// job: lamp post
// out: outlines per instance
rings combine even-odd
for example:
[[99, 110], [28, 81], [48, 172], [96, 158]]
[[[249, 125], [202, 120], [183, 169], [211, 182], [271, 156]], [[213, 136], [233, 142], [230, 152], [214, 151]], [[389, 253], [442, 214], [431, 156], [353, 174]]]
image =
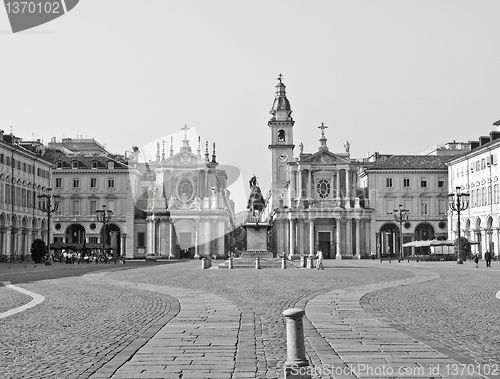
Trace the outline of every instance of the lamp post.
[[469, 205], [469, 198], [470, 194], [466, 193], [461, 193], [461, 187], [457, 186], [456, 188], [456, 192], [448, 195], [448, 203], [449, 207], [452, 212], [457, 212], [457, 223], [458, 245], [458, 253], [457, 264], [463, 264], [462, 258], [461, 245], [460, 215], [460, 212], [466, 210]]
[[52, 188], [46, 188], [47, 194], [38, 195], [39, 201], [39, 210], [47, 214], [47, 253], [51, 252], [50, 251], [50, 228], [51, 214], [57, 211], [58, 207], [59, 207], [59, 203], [54, 200], [61, 196], [57, 194], [52, 194]]
[[[105, 246], [106, 226], [108, 222], [109, 222], [111, 218], [112, 212], [111, 210], [106, 210], [106, 205], [101, 206], [104, 209], [100, 210], [96, 210], [97, 218], [98, 222], [103, 224], [102, 231], [102, 253], [105, 253]], [[107, 259], [106, 257], [106, 261], [107, 263]]]
[[400, 209], [394, 210], [393, 214], [396, 221], [399, 222], [399, 241], [400, 243], [398, 257], [398, 262], [399, 264], [402, 258], [403, 245], [402, 234], [402, 226], [403, 222], [408, 220], [409, 216], [409, 210], [405, 209], [403, 209], [401, 204], [400, 203], [399, 208]]

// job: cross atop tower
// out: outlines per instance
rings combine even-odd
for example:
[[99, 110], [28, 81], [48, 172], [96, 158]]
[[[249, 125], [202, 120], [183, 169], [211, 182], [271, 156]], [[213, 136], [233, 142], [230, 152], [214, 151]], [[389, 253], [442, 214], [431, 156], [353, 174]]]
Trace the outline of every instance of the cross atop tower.
[[317, 127], [320, 128], [322, 131], [322, 136], [324, 136], [324, 129], [328, 128], [328, 126], [325, 126], [323, 122], [320, 124], [322, 125]]
[[279, 74], [277, 79], [278, 79], [281, 84], [283, 75], [281, 73]]
[[189, 130], [189, 127], [188, 129], [187, 124], [185, 124], [183, 128], [180, 129], [185, 131], [185, 139], [187, 139], [187, 130]]

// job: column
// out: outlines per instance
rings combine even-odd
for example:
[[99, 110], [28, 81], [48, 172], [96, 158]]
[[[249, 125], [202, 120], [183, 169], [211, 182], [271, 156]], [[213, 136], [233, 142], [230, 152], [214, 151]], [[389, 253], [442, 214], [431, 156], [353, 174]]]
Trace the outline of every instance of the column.
[[5, 255], [12, 255], [12, 248], [11, 244], [12, 240], [11, 233], [12, 233], [11, 228], [7, 228], [6, 233], [6, 244]]
[[297, 174], [298, 176], [298, 185], [297, 194], [299, 199], [302, 199], [303, 196], [302, 191], [302, 169], [299, 167]]
[[355, 219], [356, 227], [355, 234], [356, 232], [356, 256], [359, 260], [361, 257], [360, 253], [361, 249], [361, 245], [360, 247], [361, 241], [360, 235], [361, 230], [360, 225], [360, 219]]
[[342, 224], [341, 219], [336, 219], [336, 233], [337, 231], [336, 240], [336, 259], [342, 259], [341, 248], [340, 242], [341, 240], [341, 226]]
[[313, 219], [309, 219], [309, 254], [313, 253], [313, 255], [315, 250], [314, 243], [314, 221]]
[[170, 246], [169, 251], [169, 259], [175, 259], [175, 252], [174, 233], [174, 228], [173, 221], [171, 218], [169, 221], [169, 242]]
[[337, 170], [336, 173], [336, 199], [340, 199], [340, 170]]
[[308, 170], [308, 177], [307, 190], [307, 194], [308, 198], [311, 198], [312, 196], [311, 190], [312, 188], [312, 171], [310, 167]]
[[294, 207], [295, 202], [292, 201], [292, 199], [297, 197], [297, 172], [295, 171], [291, 171], [291, 179], [289, 184], [290, 196], [289, 196], [291, 203], [291, 207]]
[[167, 256], [168, 252], [167, 247], [168, 246], [167, 241], [167, 226], [168, 218], [166, 217], [162, 217], [159, 221], [159, 255], [162, 256]]
[[372, 251], [376, 254], [374, 255], [378, 254], [373, 246], [371, 246], [371, 241], [370, 243], [371, 237], [370, 224], [369, 220], [364, 219], [363, 221], [364, 227], [363, 226], [364, 231], [365, 241], [365, 248], [367, 252], [367, 253]]
[[199, 256], [198, 247], [198, 240], [199, 242], [198, 234], [199, 224], [199, 220], [195, 220], [195, 253], [194, 257], [195, 259], [201, 257]]
[[209, 218], [206, 218], [204, 224], [205, 231], [204, 234], [205, 252], [206, 250], [207, 257], [211, 257], [213, 254], [211, 250], [211, 245], [210, 226], [210, 222], [211, 222]]
[[351, 217], [346, 220], [346, 254], [350, 256], [352, 256], [352, 225], [353, 225]]
[[147, 237], [146, 250], [146, 254], [154, 254], [154, 240], [155, 236], [154, 229], [154, 216], [148, 216], [147, 219]]
[[289, 252], [290, 260], [295, 254], [295, 249], [294, 251], [295, 243], [295, 224], [293, 219], [290, 219], [289, 222], [290, 233], [289, 238], [290, 236], [289, 245]]
[[350, 179], [351, 173], [349, 169], [347, 169], [345, 170], [346, 176], [346, 185], [345, 204], [345, 208], [351, 208], [350, 199], [351, 190], [350, 189], [351, 181]]
[[121, 241], [121, 246], [120, 250], [121, 252], [121, 256], [126, 257], [126, 238], [127, 234], [125, 233], [121, 233], [120, 236]]

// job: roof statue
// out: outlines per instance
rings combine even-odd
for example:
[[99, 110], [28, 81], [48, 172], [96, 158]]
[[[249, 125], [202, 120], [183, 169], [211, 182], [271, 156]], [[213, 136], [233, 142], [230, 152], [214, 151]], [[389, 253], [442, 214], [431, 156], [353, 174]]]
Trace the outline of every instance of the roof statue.
[[346, 140], [344, 143], [345, 152], [348, 154], [349, 154], [350, 146], [350, 141]]

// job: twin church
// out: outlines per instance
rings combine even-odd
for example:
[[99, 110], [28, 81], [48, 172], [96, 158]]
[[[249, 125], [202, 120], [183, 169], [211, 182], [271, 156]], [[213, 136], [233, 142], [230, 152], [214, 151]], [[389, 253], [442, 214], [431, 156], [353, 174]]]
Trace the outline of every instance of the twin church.
[[[321, 124], [318, 130], [319, 144], [317, 151], [312, 153], [305, 152], [300, 142], [297, 152], [293, 136], [294, 122], [290, 103], [280, 75], [268, 125], [270, 131], [271, 173], [272, 180], [271, 191], [259, 221], [263, 227], [267, 227], [267, 249], [276, 256], [285, 253], [289, 256], [306, 255], [319, 249], [323, 251], [325, 258], [359, 257], [369, 255], [371, 248], [370, 234], [371, 209], [364, 208], [364, 193], [357, 188], [359, 163], [350, 158], [348, 141], [345, 145], [345, 151], [341, 153], [331, 152], [327, 144], [327, 126]], [[156, 162], [152, 162], [148, 168], [155, 175], [150, 175], [145, 225], [147, 238], [146, 253], [173, 258], [192, 257], [227, 257], [232, 243], [231, 232], [241, 224], [234, 213], [234, 205], [226, 188], [227, 174], [217, 166], [215, 147], [210, 158], [207, 142], [203, 156], [200, 140], [197, 150], [193, 152], [186, 134], [180, 149], [175, 155], [171, 146], [170, 157], [160, 156], [159, 147]]]

